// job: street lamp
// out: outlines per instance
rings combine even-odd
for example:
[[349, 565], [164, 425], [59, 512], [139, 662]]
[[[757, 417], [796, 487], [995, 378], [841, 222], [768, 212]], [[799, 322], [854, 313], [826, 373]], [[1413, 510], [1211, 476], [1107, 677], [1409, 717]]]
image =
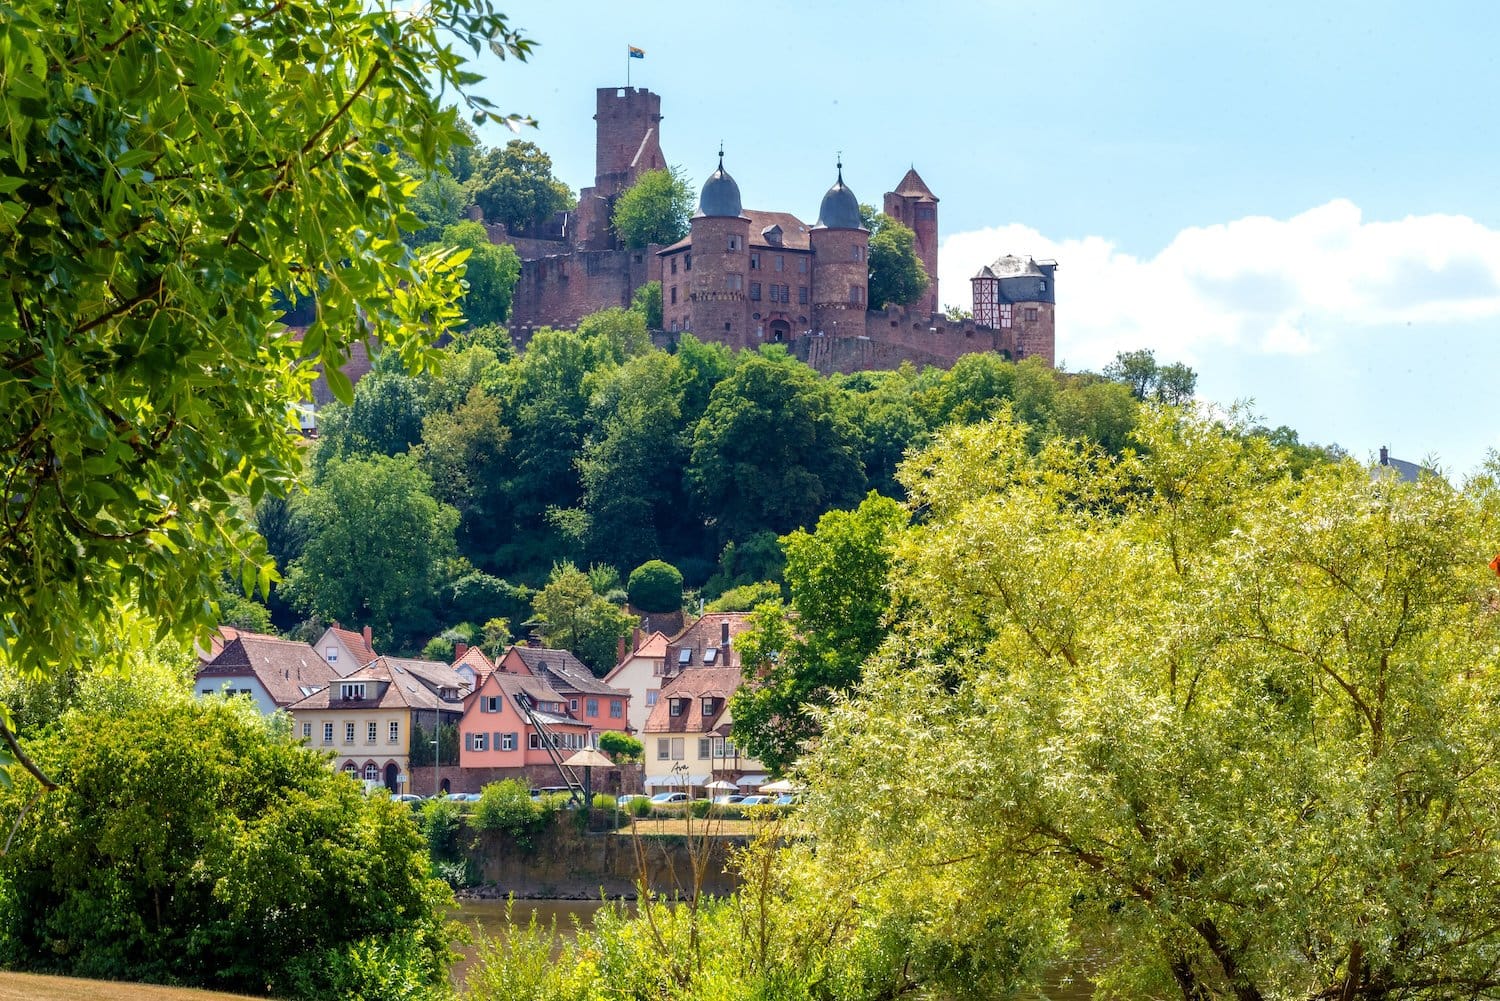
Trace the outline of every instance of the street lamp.
[[439, 790], [439, 775], [440, 771], [439, 748], [439, 738], [436, 737], [430, 742], [434, 751], [434, 797], [437, 797]]

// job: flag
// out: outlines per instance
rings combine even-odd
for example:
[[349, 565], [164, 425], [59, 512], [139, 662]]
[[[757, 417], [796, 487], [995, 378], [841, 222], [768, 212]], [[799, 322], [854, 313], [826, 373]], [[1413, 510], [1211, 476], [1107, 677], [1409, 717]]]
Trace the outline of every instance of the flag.
[[633, 46], [628, 46], [629, 58], [639, 59], [643, 59], [645, 55], [644, 50]]

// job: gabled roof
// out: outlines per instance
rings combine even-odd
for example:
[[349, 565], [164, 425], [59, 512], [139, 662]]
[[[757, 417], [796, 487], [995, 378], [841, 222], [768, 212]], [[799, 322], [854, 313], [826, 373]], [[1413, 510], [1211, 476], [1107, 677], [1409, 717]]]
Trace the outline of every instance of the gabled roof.
[[1025, 276], [1045, 277], [1045, 273], [1033, 258], [1013, 255], [1006, 255], [984, 267], [973, 277], [998, 278]]
[[495, 663], [477, 646], [470, 646], [463, 656], [456, 659], [452, 666], [455, 670], [461, 665], [467, 665], [475, 671], [478, 677], [495, 671]]
[[668, 639], [665, 634], [659, 631], [654, 631], [640, 638], [634, 650], [628, 652], [603, 680], [607, 684], [611, 682], [617, 674], [633, 661], [640, 660], [664, 660]]
[[529, 696], [533, 707], [532, 712], [535, 717], [548, 726], [570, 726], [589, 729], [589, 724], [584, 721], [538, 707], [551, 704], [566, 705], [567, 697], [555, 690], [539, 677], [497, 671], [490, 676], [507, 701], [514, 707], [520, 695]]
[[[392, 659], [381, 657], [353, 673], [338, 679], [326, 688], [292, 705], [292, 710], [367, 710], [373, 708], [386, 709], [441, 710], [458, 714], [463, 709], [462, 702], [443, 700], [414, 675]], [[346, 700], [341, 697], [343, 684], [366, 682], [366, 698], [359, 700]]]
[[283, 708], [307, 697], [313, 689], [325, 687], [338, 678], [337, 674], [308, 644], [266, 635], [237, 631], [214, 659], [199, 669], [195, 678], [202, 679], [254, 675], [276, 705]]
[[446, 688], [463, 691], [469, 689], [469, 682], [449, 665], [439, 662], [408, 658], [385, 657], [384, 660], [393, 665], [399, 666], [434, 691]]
[[376, 659], [377, 655], [370, 644], [366, 642], [362, 633], [335, 626], [329, 628], [328, 633], [332, 633], [355, 658], [361, 668]]
[[[644, 733], [690, 732], [699, 733], [713, 730], [728, 713], [728, 700], [744, 681], [738, 668], [699, 668], [683, 672], [665, 684], [643, 728]], [[714, 712], [706, 717], [702, 713], [701, 699], [711, 697], [719, 700]], [[678, 716], [671, 716], [670, 706], [673, 699], [689, 699], [689, 703]]]
[[929, 200], [934, 202], [939, 201], [918, 174], [913, 166], [903, 177], [896, 187], [894, 193], [904, 197], [914, 197], [925, 201]]
[[[750, 247], [756, 248], [810, 252], [809, 227], [795, 216], [789, 213], [746, 209], [741, 213], [750, 220]], [[656, 252], [660, 256], [691, 248], [692, 240], [690, 235]], [[765, 237], [765, 231], [773, 227], [780, 227], [782, 243], [773, 245]]]
[[542, 678], [560, 692], [567, 694], [578, 693], [628, 699], [630, 692], [612, 687], [595, 677], [590, 670], [569, 651], [549, 648], [514, 646], [510, 649], [531, 673]]
[[[740, 662], [732, 639], [749, 628], [749, 612], [720, 612], [706, 614], [669, 641], [666, 647], [664, 669], [669, 672], [690, 668], [727, 666], [738, 667]], [[730, 644], [726, 647], [723, 641], [724, 624], [729, 626]]]

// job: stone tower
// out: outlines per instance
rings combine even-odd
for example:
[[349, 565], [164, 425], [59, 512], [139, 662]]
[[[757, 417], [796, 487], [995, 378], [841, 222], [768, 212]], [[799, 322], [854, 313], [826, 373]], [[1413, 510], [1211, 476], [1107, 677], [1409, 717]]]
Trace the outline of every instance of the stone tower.
[[645, 88], [601, 88], [597, 90], [596, 133], [596, 175], [594, 188], [605, 197], [617, 194], [627, 188], [643, 171], [664, 168], [665, 162], [660, 146], [661, 98]]
[[1055, 275], [1058, 265], [1052, 260], [1037, 261], [1029, 257], [1006, 255], [981, 269], [971, 280], [974, 322], [1006, 334], [1014, 341], [1014, 358], [1039, 357], [1050, 367], [1055, 365], [1055, 304], [1056, 300]]
[[866, 330], [869, 231], [862, 227], [857, 197], [843, 183], [841, 161], [836, 182], [823, 197], [817, 222], [808, 235], [814, 259], [811, 290], [813, 331], [826, 336], [865, 336]]
[[743, 212], [738, 185], [723, 169], [723, 154], [721, 149], [718, 168], [703, 185], [697, 214], [691, 219], [690, 295], [691, 307], [691, 330], [703, 338], [738, 347], [748, 346], [752, 341], [747, 309], [746, 282], [750, 220]]
[[938, 200], [912, 166], [893, 192], [885, 193], [883, 210], [885, 214], [901, 222], [915, 233], [915, 250], [928, 275], [929, 283], [923, 297], [911, 307], [916, 313], [928, 315], [937, 312], [940, 301], [938, 293], [938, 230], [937, 207]]

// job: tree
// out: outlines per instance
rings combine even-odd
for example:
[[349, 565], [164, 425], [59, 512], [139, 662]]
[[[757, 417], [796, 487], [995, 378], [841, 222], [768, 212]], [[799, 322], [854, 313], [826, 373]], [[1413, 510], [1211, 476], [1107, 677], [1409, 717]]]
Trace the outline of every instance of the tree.
[[640, 761], [645, 747], [641, 740], [617, 731], [605, 731], [599, 735], [598, 745], [600, 749], [618, 763]]
[[421, 440], [426, 409], [427, 389], [423, 381], [400, 372], [373, 372], [357, 385], [351, 405], [347, 407], [336, 406], [324, 409], [319, 416], [319, 434], [313, 464], [314, 478], [320, 478], [329, 462], [335, 459], [377, 454], [394, 455], [404, 453], [414, 444]]
[[875, 652], [885, 635], [885, 617], [889, 609], [888, 574], [895, 547], [907, 519], [904, 509], [896, 501], [871, 493], [855, 511], [831, 511], [820, 517], [815, 532], [798, 531], [781, 539], [786, 553], [785, 581], [791, 598], [789, 609], [778, 601], [762, 604], [752, 614], [752, 627], [736, 640], [747, 682], [732, 697], [735, 741], [774, 772], [782, 773], [794, 764], [819, 731], [813, 713], [858, 684], [864, 661]]
[[552, 176], [551, 158], [533, 143], [521, 140], [511, 140], [503, 147], [488, 150], [480, 160], [466, 185], [471, 198], [482, 209], [486, 221], [505, 225], [512, 233], [519, 233], [546, 222], [557, 212], [570, 208], [574, 201], [570, 189]]
[[715, 523], [722, 539], [742, 538], [761, 530], [786, 531], [809, 524], [822, 512], [857, 499], [865, 484], [857, 455], [858, 437], [839, 412], [832, 389], [808, 367], [785, 356], [755, 354], [741, 361], [736, 370], [715, 387], [706, 413], [694, 431], [691, 464], [686, 476], [700, 512]]
[[641, 313], [648, 330], [657, 331], [663, 329], [663, 306], [661, 281], [655, 279], [637, 288], [632, 297], [632, 310]]
[[515, 248], [507, 244], [495, 244], [490, 241], [484, 227], [477, 222], [465, 221], [445, 227], [437, 243], [425, 249], [435, 252], [441, 248], [468, 250], [464, 273], [467, 290], [460, 304], [465, 319], [470, 326], [479, 326], [503, 323], [508, 316], [515, 286], [520, 277], [521, 263]]
[[0, 869], [7, 890], [0, 902], [0, 952], [7, 968], [109, 979], [185, 984], [219, 990], [303, 998], [358, 996], [395, 999], [394, 982], [408, 981], [411, 997], [434, 997], [445, 984], [449, 955], [443, 915], [453, 901], [445, 886], [428, 878], [425, 852], [405, 806], [370, 796], [241, 700], [196, 701], [181, 695], [122, 712], [71, 712], [28, 748], [64, 787], [37, 800], [38, 784], [27, 778], [0, 792], [4, 812], [17, 818]]
[[637, 567], [630, 575], [628, 583], [628, 593], [631, 606], [646, 612], [657, 613], [681, 611], [682, 605], [682, 574], [675, 567], [661, 560], [650, 560]]
[[536, 595], [533, 602], [534, 621], [540, 625], [547, 646], [572, 652], [598, 676], [602, 676], [614, 666], [618, 640], [628, 634], [636, 620], [595, 592], [587, 575], [571, 564], [555, 565], [546, 585]]
[[418, 462], [431, 481], [434, 498], [455, 508], [459, 515], [459, 538], [462, 551], [475, 560], [486, 561], [500, 542], [496, 531], [503, 529], [505, 510], [502, 478], [506, 472], [505, 455], [510, 436], [501, 419], [499, 400], [476, 385], [462, 404], [452, 411], [427, 415], [422, 424], [422, 444], [417, 453]]
[[432, 633], [445, 560], [453, 555], [458, 512], [432, 498], [430, 481], [408, 455], [334, 461], [298, 508], [308, 533], [303, 553], [293, 565], [285, 585], [290, 601], [304, 612], [330, 620], [370, 623], [380, 646], [412, 647]]
[[465, 211], [470, 203], [469, 197], [462, 184], [446, 172], [439, 170], [426, 175], [413, 193], [410, 209], [419, 221], [420, 226], [404, 236], [404, 240], [409, 246], [418, 247], [438, 241], [446, 228], [463, 221]]
[[[369, 335], [419, 369], [435, 338], [454, 322], [458, 280], [446, 256], [398, 253], [411, 187], [391, 150], [406, 149], [429, 170], [457, 138], [456, 110], [439, 106], [436, 93], [454, 93], [482, 114], [489, 102], [466, 92], [474, 80], [453, 46], [487, 46], [522, 59], [530, 49], [488, 0], [435, 0], [414, 13], [352, 0], [162, 4], [18, 0], [8, 5], [0, 100], [0, 263], [8, 293], [0, 304], [0, 477], [7, 502], [0, 520], [0, 662], [10, 670], [48, 674], [96, 655], [121, 604], [148, 609], [179, 638], [212, 624], [207, 595], [226, 566], [265, 592], [275, 572], [234, 499], [288, 493], [301, 463], [288, 405], [308, 397], [315, 362], [323, 366], [338, 397], [348, 400], [351, 387], [337, 373], [352, 341]], [[281, 327], [278, 293], [318, 296], [312, 324], [299, 334]]]
[[881, 309], [888, 305], [905, 306], [914, 304], [921, 299], [931, 280], [916, 252], [914, 232], [898, 220], [882, 214], [876, 217], [874, 230], [869, 240], [868, 255], [869, 272], [868, 285], [868, 302], [871, 309]]
[[692, 191], [679, 168], [650, 170], [642, 173], [633, 185], [620, 195], [615, 204], [611, 221], [622, 242], [629, 248], [642, 248], [652, 244], [667, 246], [687, 236], [694, 199]]
[[1145, 349], [1118, 353], [1115, 360], [1104, 368], [1104, 377], [1127, 384], [1138, 401], [1154, 400], [1174, 405], [1186, 404], [1193, 398], [1197, 375], [1192, 369], [1181, 363], [1174, 363], [1164, 366], [1158, 364], [1152, 351]]
[[[1066, 941], [1110, 941], [1090, 973], [1104, 992], [1126, 997], [1432, 999], [1491, 993], [1500, 916], [1500, 850], [1486, 822], [1500, 793], [1493, 702], [1500, 695], [1491, 557], [1500, 489], [1493, 469], [1460, 492], [1434, 477], [1413, 484], [1374, 478], [1356, 462], [1314, 464], [1293, 480], [1285, 455], [1229, 417], [1164, 410], [1146, 414], [1136, 432], [1143, 450], [1112, 458], [1081, 441], [1030, 451], [1026, 429], [1009, 420], [951, 430], [906, 469], [907, 491], [924, 520], [901, 543], [889, 578], [898, 618], [856, 697], [827, 711], [801, 816], [835, 873], [864, 879], [851, 905], [894, 907], [920, 920], [942, 920], [951, 950], [975, 949], [989, 929], [1006, 928], [1012, 959], [1055, 958]], [[851, 804], [845, 791], [856, 779], [867, 793]]]

